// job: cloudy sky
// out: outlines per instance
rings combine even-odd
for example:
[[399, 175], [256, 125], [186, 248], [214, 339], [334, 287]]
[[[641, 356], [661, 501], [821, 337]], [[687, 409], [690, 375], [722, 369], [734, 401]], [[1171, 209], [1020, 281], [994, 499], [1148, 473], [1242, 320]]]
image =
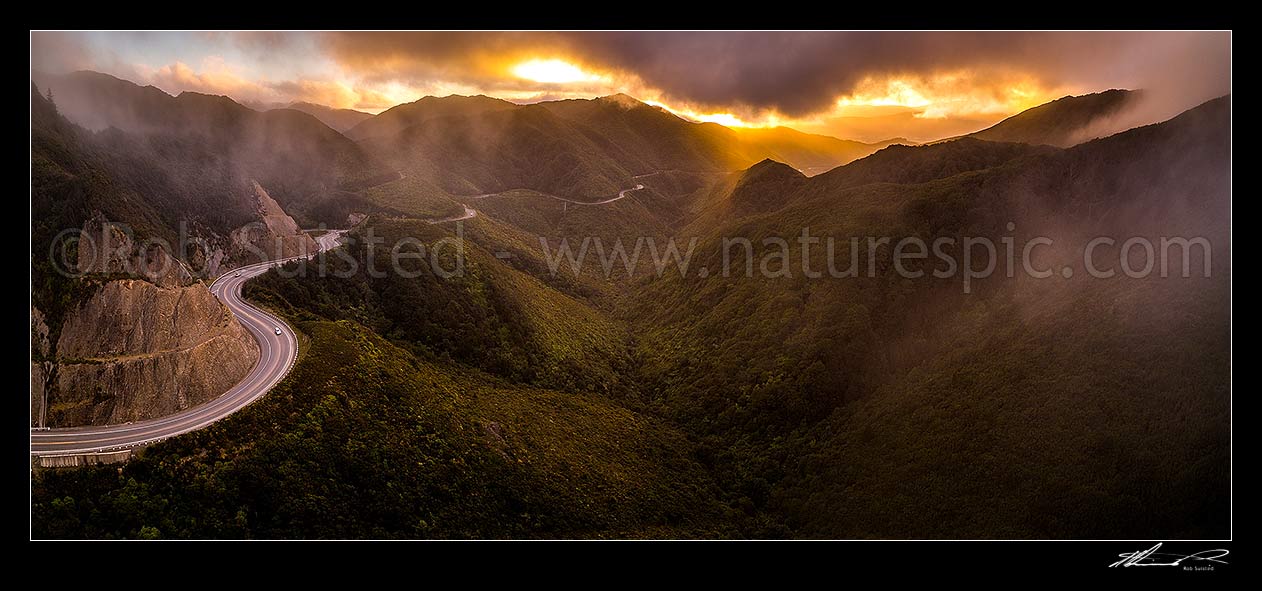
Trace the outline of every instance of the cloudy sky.
[[32, 69], [56, 73], [90, 68], [175, 94], [186, 91], [222, 94], [255, 105], [299, 100], [374, 113], [427, 95], [484, 94], [522, 103], [561, 98], [585, 98], [623, 92], [690, 118], [738, 126], [785, 125], [806, 131], [867, 141], [899, 136], [922, 141], [974, 131], [1024, 109], [1061, 96], [1118, 88], [1143, 88], [1160, 101], [1159, 116], [1166, 116], [1230, 91], [1230, 33], [1207, 32], [1081, 32], [1077, 33], [717, 32], [565, 32], [35, 32], [31, 34]]

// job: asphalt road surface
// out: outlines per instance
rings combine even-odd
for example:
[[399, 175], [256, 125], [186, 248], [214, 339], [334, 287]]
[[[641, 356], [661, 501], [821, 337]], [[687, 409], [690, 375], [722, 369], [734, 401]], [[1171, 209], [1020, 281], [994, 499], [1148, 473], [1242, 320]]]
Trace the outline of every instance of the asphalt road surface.
[[[242, 267], [224, 274], [211, 285], [211, 290], [232, 312], [259, 343], [260, 359], [243, 380], [221, 396], [200, 405], [160, 418], [118, 425], [81, 427], [31, 431], [31, 454], [43, 456], [110, 451], [142, 445], [205, 427], [246, 406], [266, 393], [286, 375], [296, 360], [298, 351], [296, 336], [287, 324], [274, 316], [246, 302], [241, 296], [242, 285], [248, 280], [264, 273], [278, 261], [271, 261]], [[315, 239], [322, 251], [335, 246], [344, 231], [331, 231]]]
[[[620, 191], [616, 196], [596, 201], [582, 201], [539, 192], [539, 194], [556, 200], [578, 205], [601, 205], [615, 202], [626, 197], [628, 193], [644, 189], [645, 185], [637, 183], [635, 186]], [[467, 196], [468, 199], [482, 199], [507, 193], [509, 191], [504, 191], [499, 193], [491, 193]], [[441, 220], [437, 220], [430, 223], [438, 223], [444, 221], [453, 221], [457, 219], [467, 219], [474, 216], [468, 214], [472, 211], [466, 204], [466, 213], [464, 217], [449, 218]], [[640, 178], [654, 175], [660, 173], [649, 173], [632, 178]], [[475, 211], [472, 215], [476, 215]]]
[[[617, 201], [626, 197], [628, 193], [644, 189], [644, 184], [637, 184], [633, 187], [622, 190], [614, 197], [592, 202], [587, 202], [575, 200], [553, 195], [543, 194], [551, 198], [568, 203], [580, 205], [601, 205], [611, 203]], [[477, 216], [477, 211], [471, 208], [466, 204], [462, 204], [464, 209], [464, 213], [460, 215], [443, 218], [428, 220], [429, 224], [437, 224], [465, 220], [470, 219]], [[468, 196], [469, 199], [481, 199], [501, 194], [502, 193], [491, 193], [485, 194]], [[650, 174], [640, 175], [635, 178], [650, 176], [657, 173], [648, 173]]]
[[462, 204], [464, 211], [462, 214], [455, 216], [444, 218], [428, 220], [428, 224], [435, 224], [458, 221], [470, 219], [477, 216], [477, 212], [466, 205]]

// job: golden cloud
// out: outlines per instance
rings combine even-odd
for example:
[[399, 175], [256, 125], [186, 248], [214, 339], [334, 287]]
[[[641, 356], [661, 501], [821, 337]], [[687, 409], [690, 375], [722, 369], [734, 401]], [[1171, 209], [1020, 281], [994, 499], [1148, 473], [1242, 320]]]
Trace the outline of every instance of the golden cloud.
[[[263, 86], [238, 74], [218, 56], [209, 56], [203, 60], [201, 71], [196, 71], [188, 65], [180, 61], [148, 71], [148, 82], [168, 92], [176, 93], [188, 91], [236, 97], [247, 100], [262, 100], [271, 93]], [[142, 75], [146, 73], [145, 69], [140, 69]]]

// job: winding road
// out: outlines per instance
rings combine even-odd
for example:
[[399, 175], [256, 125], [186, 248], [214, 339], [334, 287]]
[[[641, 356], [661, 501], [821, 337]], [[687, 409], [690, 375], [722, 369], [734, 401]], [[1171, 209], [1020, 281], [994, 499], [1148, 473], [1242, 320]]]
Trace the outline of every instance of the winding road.
[[[580, 201], [558, 196], [554, 194], [535, 192], [558, 201], [562, 201], [576, 205], [602, 205], [620, 200], [632, 191], [640, 191], [645, 185], [637, 182], [635, 187], [622, 189], [617, 195], [601, 201]], [[477, 216], [477, 210], [462, 202], [460, 207], [464, 207], [464, 212], [457, 216], [441, 217], [436, 220], [428, 220], [429, 224], [444, 224], [448, 222], [466, 220]], [[534, 189], [509, 189], [509, 191], [503, 191], [496, 193], [468, 194], [467, 200], [484, 200], [488, 197], [492, 197], [512, 191], [534, 191]], [[661, 173], [648, 173], [646, 174], [636, 174], [635, 178], [650, 177]]]
[[[37, 456], [69, 455], [111, 451], [147, 444], [205, 427], [246, 406], [266, 393], [286, 375], [296, 361], [298, 352], [296, 335], [287, 323], [245, 301], [241, 295], [242, 286], [248, 280], [264, 273], [275, 264], [299, 259], [304, 257], [291, 258], [249, 265], [224, 273], [211, 286], [212, 293], [227, 306], [246, 329], [253, 334], [260, 346], [260, 359], [246, 377], [227, 392], [211, 401], [164, 417], [116, 425], [37, 430], [31, 430], [31, 454]], [[333, 230], [315, 239], [321, 252], [335, 247], [345, 231]]]
[[582, 205], [601, 205], [614, 202], [624, 198], [631, 192], [641, 190], [646, 187], [642, 184], [637, 184], [633, 187], [622, 190], [614, 197], [599, 201], [591, 202], [586, 202], [568, 199], [557, 196], [550, 196], [555, 199], [570, 203]]
[[470, 219], [477, 216], [477, 211], [462, 203], [464, 209], [464, 213], [459, 215], [443, 218], [428, 220], [427, 223], [432, 224], [436, 224]]
[[[578, 205], [601, 205], [611, 203], [624, 198], [630, 193], [644, 189], [645, 185], [637, 183], [635, 186], [619, 191], [617, 195], [613, 197], [598, 201], [581, 201], [567, 198], [545, 193], [541, 193], [532, 189], [521, 189], [533, 191], [537, 194], [551, 198], [555, 200]], [[470, 199], [482, 199], [499, 195], [518, 189], [512, 189], [501, 192], [467, 196]], [[634, 178], [649, 176], [659, 173], [650, 173], [645, 175], [638, 175]], [[473, 211], [465, 205], [466, 211]], [[439, 220], [442, 221], [451, 221], [449, 220]]]
[[[31, 434], [31, 454], [37, 456], [71, 455], [114, 451], [148, 444], [205, 427], [246, 406], [270, 390], [287, 374], [296, 360], [298, 351], [296, 335], [288, 324], [242, 299], [241, 290], [244, 283], [252, 278], [265, 273], [275, 264], [295, 260], [303, 257], [291, 258], [248, 265], [223, 274], [211, 286], [212, 293], [227, 306], [247, 330], [254, 335], [260, 346], [260, 358], [248, 375], [226, 393], [206, 403], [160, 418], [115, 425], [49, 429], [32, 429]], [[578, 205], [603, 205], [625, 198], [629, 193], [644, 189], [645, 185], [637, 183], [634, 187], [621, 190], [616, 196], [599, 201], [587, 202], [549, 195], [553, 199]], [[335, 247], [345, 230], [333, 230], [316, 239], [320, 252]], [[477, 211], [463, 203], [464, 214], [428, 221], [433, 224], [466, 220], [477, 216]], [[471, 199], [480, 199], [501, 193], [467, 196]], [[659, 173], [649, 173], [632, 178], [642, 178]]]

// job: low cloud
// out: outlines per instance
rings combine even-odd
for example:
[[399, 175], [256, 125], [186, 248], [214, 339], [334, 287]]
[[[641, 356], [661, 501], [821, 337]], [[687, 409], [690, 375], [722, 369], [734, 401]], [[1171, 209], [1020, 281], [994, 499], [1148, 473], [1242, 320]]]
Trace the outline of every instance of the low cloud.
[[176, 62], [149, 71], [145, 81], [169, 93], [176, 94], [187, 91], [218, 95], [225, 95], [244, 100], [264, 100], [269, 98], [270, 92], [266, 87], [235, 72], [218, 56], [209, 56], [204, 60], [201, 68], [197, 70], [182, 62]]
[[301, 101], [334, 107], [376, 111], [388, 108], [395, 105], [397, 101], [383, 93], [373, 89], [329, 80], [299, 80], [273, 83], [268, 83], [267, 87], [278, 94], [286, 97], [292, 101]]

